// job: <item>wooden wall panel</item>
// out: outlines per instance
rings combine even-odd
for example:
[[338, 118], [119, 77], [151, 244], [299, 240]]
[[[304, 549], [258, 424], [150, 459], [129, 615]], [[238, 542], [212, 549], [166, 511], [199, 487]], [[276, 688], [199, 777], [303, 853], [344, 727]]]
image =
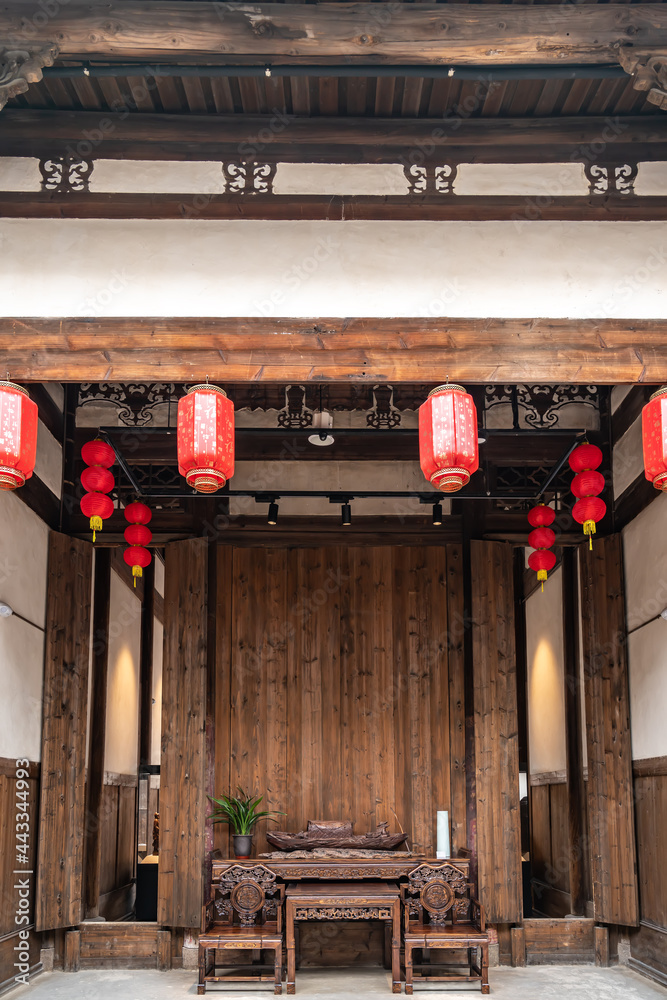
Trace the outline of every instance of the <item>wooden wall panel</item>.
[[[269, 807], [289, 813], [279, 824], [290, 830], [303, 829], [310, 818], [352, 819], [361, 833], [386, 819], [394, 831], [400, 822], [415, 849], [435, 853], [435, 811], [449, 808], [459, 841], [465, 828], [461, 562], [460, 549], [395, 547], [313, 548], [309, 549], [235, 549], [218, 559], [218, 572], [225, 574], [227, 607], [218, 617], [218, 685], [227, 695], [218, 695], [216, 727], [216, 789], [219, 794], [240, 784], [266, 793]], [[450, 725], [454, 726], [457, 741], [456, 762], [450, 752]], [[265, 826], [256, 835], [255, 851], [265, 849]], [[451, 774], [456, 774], [456, 799], [450, 795]], [[452, 615], [459, 615], [454, 631], [449, 627]], [[226, 620], [230, 642], [220, 633]], [[224, 833], [216, 841], [225, 847]]]
[[[14, 870], [34, 871], [38, 833], [37, 818], [37, 808], [39, 797], [39, 777], [40, 767], [38, 763], [30, 762], [28, 769], [27, 789], [21, 785], [21, 793], [27, 792], [27, 800], [17, 800], [17, 768], [15, 759], [0, 758], [0, 994], [2, 987], [16, 976], [18, 970], [14, 966], [18, 954], [12, 950], [18, 943], [19, 929], [25, 929], [34, 923], [34, 878], [29, 878], [32, 890], [28, 914], [30, 924], [17, 927], [15, 919], [18, 902], [18, 894], [14, 888], [17, 878]], [[16, 823], [17, 801], [29, 815], [29, 849], [25, 865], [16, 865]], [[31, 933], [30, 946], [30, 960], [33, 965], [39, 960], [39, 939]]]
[[637, 851], [639, 878], [640, 927], [630, 935], [632, 957], [629, 964], [641, 971], [658, 979], [663, 985], [667, 984], [667, 838], [664, 833], [667, 828], [667, 757], [634, 762], [634, 780], [636, 811]]
[[514, 622], [513, 567], [511, 547], [506, 543], [472, 541], [471, 547], [474, 707], [476, 772], [478, 885], [480, 898], [490, 922], [508, 923], [519, 922], [522, 917], [522, 888], [520, 836], [518, 730]]
[[82, 917], [82, 881], [84, 838], [85, 751], [86, 743], [91, 597], [92, 544], [51, 531], [49, 537], [44, 673], [40, 829], [37, 872], [36, 927], [41, 930], [77, 925]]
[[595, 920], [606, 923], [636, 925], [639, 919], [637, 886], [627, 659], [621, 535], [613, 535], [595, 540], [592, 551], [583, 551], [579, 559], [582, 597], [582, 647], [584, 663], [588, 761], [588, 812]]
[[205, 872], [206, 759], [207, 585], [207, 539], [191, 539], [166, 545], [165, 582], [165, 620], [163, 672], [160, 814], [160, 866], [158, 896], [158, 923], [173, 927], [199, 927]]
[[449, 673], [449, 710], [451, 837], [453, 854], [467, 846], [466, 825], [465, 725], [465, 707], [464, 700], [465, 670], [463, 646], [464, 632], [463, 569], [462, 548], [451, 544], [447, 549], [447, 634]]

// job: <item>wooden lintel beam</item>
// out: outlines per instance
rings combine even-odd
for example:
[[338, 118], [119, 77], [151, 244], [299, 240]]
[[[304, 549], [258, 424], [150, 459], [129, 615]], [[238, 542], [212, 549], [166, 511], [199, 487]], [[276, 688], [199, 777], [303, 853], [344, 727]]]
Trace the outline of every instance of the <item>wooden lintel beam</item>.
[[[615, 161], [629, 155], [631, 161], [667, 159], [667, 115], [487, 119], [454, 115], [433, 119], [295, 117], [285, 114], [218, 116], [130, 113], [121, 107], [117, 113], [6, 109], [0, 116], [0, 155], [45, 157], [72, 151], [81, 157], [162, 160], [226, 160], [253, 157], [270, 162], [395, 162], [408, 164], [447, 158], [457, 162], [550, 162], [569, 159], [584, 162], [611, 156]], [[129, 109], [132, 105], [132, 91], [125, 92], [120, 89]]]
[[324, 221], [510, 221], [519, 226], [536, 221], [573, 221], [628, 222], [661, 221], [667, 219], [667, 196], [598, 195], [553, 197], [546, 196], [428, 196], [251, 195], [133, 194], [84, 193], [60, 195], [49, 192], [23, 193], [0, 193], [0, 218], [189, 220]]
[[622, 45], [645, 49], [667, 44], [667, 12], [661, 4], [564, 6], [482, 5], [479, 9], [457, 4], [394, 4], [387, 12], [372, 3], [326, 3], [307, 5], [288, 3], [224, 3], [127, 0], [93, 5], [75, 0], [46, 14], [38, 2], [12, 2], [0, 8], [0, 36], [13, 46], [37, 41], [58, 43], [61, 59], [98, 58], [124, 60], [241, 61], [330, 64], [335, 62], [484, 65], [529, 64], [596, 64], [613, 62]]
[[436, 382], [445, 376], [469, 383], [555, 382], [609, 384], [667, 382], [667, 319], [639, 320], [432, 318], [147, 318], [108, 317], [95, 319], [0, 318], [0, 363], [21, 381], [129, 381], [138, 379], [192, 381], [207, 375], [213, 380], [285, 382]]

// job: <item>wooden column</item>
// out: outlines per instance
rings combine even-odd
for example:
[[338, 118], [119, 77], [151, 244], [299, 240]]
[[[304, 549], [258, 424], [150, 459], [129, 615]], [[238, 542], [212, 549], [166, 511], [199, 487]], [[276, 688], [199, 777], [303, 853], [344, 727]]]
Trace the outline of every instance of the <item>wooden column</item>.
[[166, 545], [165, 578], [165, 619], [162, 706], [162, 738], [160, 804], [160, 865], [158, 889], [158, 922], [169, 927], [198, 928], [200, 923], [205, 863], [206, 784], [207, 628], [207, 539], [197, 538]]
[[43, 703], [42, 758], [35, 925], [38, 931], [77, 925], [81, 920], [83, 880], [85, 769], [91, 597], [92, 544], [51, 531], [49, 536]]
[[155, 554], [151, 562], [143, 571], [143, 597], [141, 615], [140, 682], [139, 752], [138, 757], [140, 771], [146, 765], [150, 765], [152, 731], [153, 650], [155, 603]]
[[448, 654], [450, 769], [450, 803], [451, 853], [454, 857], [458, 850], [467, 847], [466, 824], [466, 743], [465, 720], [465, 669], [464, 642], [466, 634], [463, 590], [463, 554], [461, 545], [447, 545], [447, 618]]
[[576, 551], [572, 548], [564, 548], [562, 560], [564, 665], [567, 789], [568, 804], [570, 911], [575, 916], [585, 915], [586, 889], [584, 879], [584, 859], [586, 847], [584, 827], [585, 793], [582, 735], [582, 693], [580, 680], [579, 603], [579, 587]]
[[636, 926], [639, 922], [637, 882], [627, 657], [621, 536], [617, 534], [594, 540], [592, 552], [585, 547], [580, 553], [580, 571], [582, 598], [582, 621], [588, 762], [588, 815], [595, 920], [600, 922]]
[[478, 872], [478, 892], [490, 923], [516, 923], [522, 920], [522, 888], [520, 826], [518, 722], [515, 653], [513, 567], [511, 546], [502, 542], [471, 541], [472, 618]]
[[91, 723], [88, 741], [88, 760], [86, 794], [84, 898], [84, 908], [86, 919], [99, 915], [101, 852], [101, 810], [103, 794], [106, 721], [111, 562], [111, 549], [99, 548], [95, 554], [93, 613], [93, 638], [91, 672]]

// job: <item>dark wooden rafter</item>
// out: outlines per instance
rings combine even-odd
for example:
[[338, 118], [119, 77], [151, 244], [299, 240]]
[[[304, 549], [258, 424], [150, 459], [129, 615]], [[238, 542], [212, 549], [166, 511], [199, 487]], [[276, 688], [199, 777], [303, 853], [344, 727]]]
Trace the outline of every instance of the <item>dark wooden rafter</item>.
[[667, 320], [638, 320], [354, 318], [343, 319], [257, 318], [129, 318], [68, 319], [10, 318], [0, 319], [0, 370], [9, 367], [15, 378], [25, 381], [134, 381], [138, 379], [165, 379], [187, 382], [208, 375], [212, 380], [288, 382], [437, 382], [445, 376], [470, 383], [555, 382], [581, 384], [657, 383], [667, 380]]
[[667, 11], [660, 4], [556, 6], [548, 8], [519, 5], [481, 5], [472, 12], [468, 5], [394, 4], [389, 17], [379, 21], [377, 6], [371, 3], [337, 4], [212, 4], [204, 2], [126, 2], [99, 6], [75, 2], [59, 7], [41, 30], [34, 15], [44, 15], [39, 3], [9, 2], [0, 10], [0, 35], [13, 45], [39, 38], [56, 41], [63, 59], [171, 60], [307, 63], [457, 64], [461, 65], [552, 64], [606, 64], [616, 61], [618, 50], [624, 46], [646, 49], [667, 45]]
[[667, 158], [667, 117], [661, 115], [542, 118], [478, 118], [457, 114], [435, 118], [300, 117], [293, 114], [193, 115], [155, 114], [123, 111], [116, 113], [6, 109], [0, 117], [0, 155], [45, 157], [73, 152], [82, 157], [218, 161], [253, 157], [264, 162], [321, 162], [325, 163], [390, 162], [409, 164], [447, 158], [457, 162], [587, 162], [611, 155], [614, 160], [659, 160]]

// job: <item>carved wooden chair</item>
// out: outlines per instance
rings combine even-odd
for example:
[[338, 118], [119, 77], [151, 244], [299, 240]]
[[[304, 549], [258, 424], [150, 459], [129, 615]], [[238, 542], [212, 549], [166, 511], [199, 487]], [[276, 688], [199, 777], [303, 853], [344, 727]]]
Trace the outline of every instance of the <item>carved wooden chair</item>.
[[[405, 983], [406, 994], [413, 994], [414, 981], [480, 982], [482, 994], [489, 993], [488, 972], [488, 944], [483, 907], [471, 894], [466, 872], [449, 861], [439, 866], [423, 864], [414, 869], [402, 889], [404, 915]], [[456, 952], [449, 963], [431, 964], [431, 951], [451, 950]], [[414, 951], [421, 952], [421, 962], [414, 963]]]
[[[250, 866], [234, 865], [224, 871], [216, 888], [216, 895], [203, 906], [202, 925], [199, 941], [199, 967], [198, 994], [205, 994], [207, 983], [273, 982], [276, 996], [282, 993], [284, 937], [283, 932], [283, 907], [284, 885], [277, 883], [276, 876], [262, 865]], [[224, 960], [224, 953], [240, 951], [250, 951], [253, 957], [261, 960], [263, 951], [273, 951], [272, 964], [232, 965]]]

